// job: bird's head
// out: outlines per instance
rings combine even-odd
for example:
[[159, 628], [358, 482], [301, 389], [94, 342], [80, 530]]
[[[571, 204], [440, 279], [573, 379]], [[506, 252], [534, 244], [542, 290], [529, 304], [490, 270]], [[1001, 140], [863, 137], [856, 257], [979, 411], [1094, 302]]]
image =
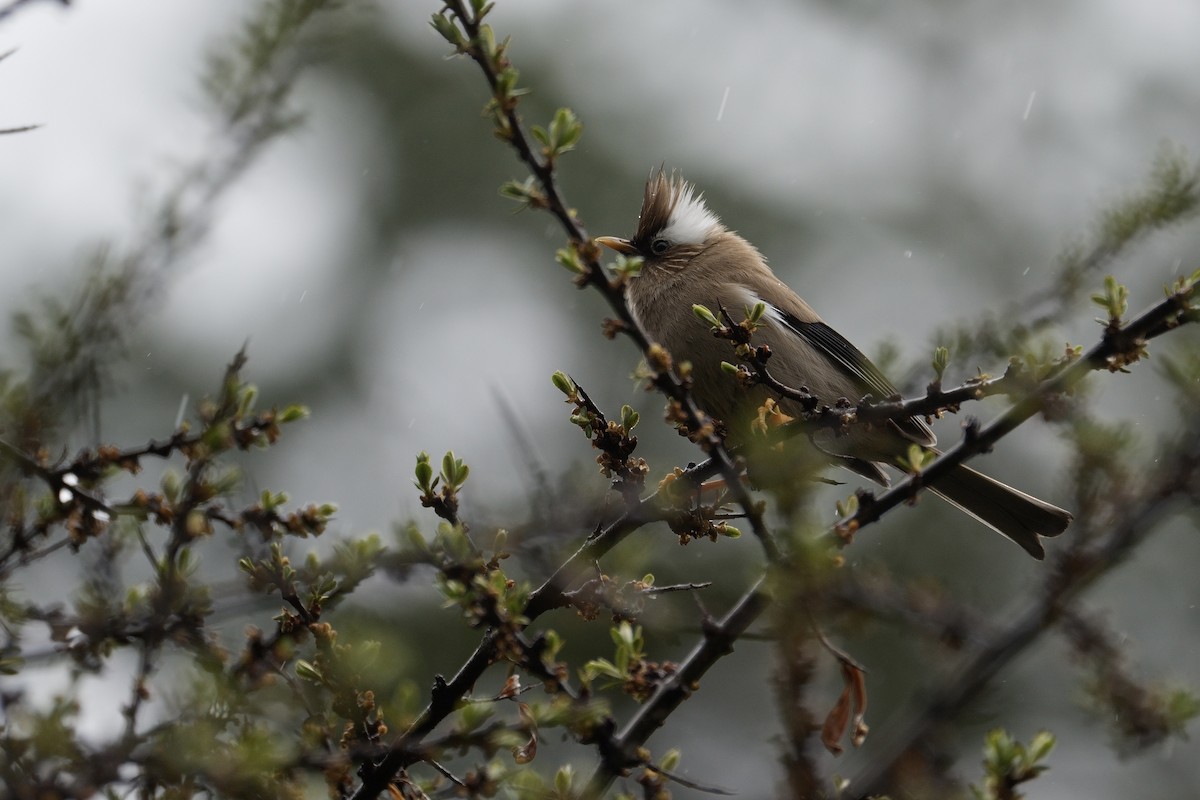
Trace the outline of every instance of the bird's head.
[[597, 237], [596, 242], [624, 254], [640, 256], [644, 259], [643, 273], [678, 272], [686, 269], [693, 259], [726, 230], [716, 215], [711, 212], [693, 186], [674, 173], [668, 174], [661, 169], [651, 175], [646, 184], [637, 229], [633, 237], [628, 239], [608, 236]]

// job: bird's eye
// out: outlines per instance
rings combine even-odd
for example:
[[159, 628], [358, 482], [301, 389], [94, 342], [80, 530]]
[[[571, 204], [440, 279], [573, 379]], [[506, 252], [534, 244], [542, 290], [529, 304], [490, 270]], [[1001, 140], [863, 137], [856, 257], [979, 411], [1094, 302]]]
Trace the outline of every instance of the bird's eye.
[[652, 241], [650, 246], [651, 252], [655, 255], [663, 255], [670, 247], [669, 241], [664, 238], [657, 238]]

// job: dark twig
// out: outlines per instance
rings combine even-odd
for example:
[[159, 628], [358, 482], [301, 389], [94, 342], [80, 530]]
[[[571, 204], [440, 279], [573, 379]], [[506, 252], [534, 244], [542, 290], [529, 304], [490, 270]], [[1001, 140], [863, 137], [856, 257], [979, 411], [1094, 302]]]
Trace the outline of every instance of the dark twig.
[[467, 788], [465, 783], [437, 761], [431, 758], [428, 758], [423, 761], [430, 766], [448, 780], [461, 789]]
[[[512, 99], [500, 90], [499, 75], [493, 57], [507, 60], [480, 49], [480, 22], [458, 1], [446, 6], [468, 37], [458, 48], [479, 64], [507, 121], [502, 131], [542, 186], [542, 204], [560, 221], [584, 263], [583, 284], [592, 284], [603, 294], [620, 319], [610, 328], [626, 332], [640, 347], [655, 374], [652, 383], [675, 402], [698, 442], [711, 455], [710, 461], [691, 472], [691, 476], [721, 474], [744, 509], [772, 562], [781, 561], [779, 550], [762, 523], [761, 510], [741, 484], [740, 475], [721, 438], [691, 399], [686, 386], [671, 367], [669, 356], [651, 344], [624, 304], [621, 281], [610, 280], [588, 235], [562, 198], [555, 183], [552, 160], [538, 155], [524, 133]], [[745, 595], [721, 623], [708, 627], [704, 639], [629, 723], [612, 748], [606, 748], [602, 763], [591, 780], [593, 795], [601, 793], [618, 773], [639, 763], [633, 753], [690, 693], [692, 685], [718, 660], [768, 605], [761, 581]], [[491, 662], [497, 635], [490, 631], [451, 681], [437, 680], [429, 704], [412, 726], [393, 742], [385, 758], [363, 765], [359, 773], [363, 782], [354, 796], [356, 800], [377, 795], [410, 759], [423, 738], [451, 712]], [[564, 593], [584, 575], [592, 563], [639, 526], [659, 517], [646, 497], [605, 530], [596, 532], [556, 573], [531, 595], [524, 614], [529, 624], [546, 611], [566, 604]], [[1039, 410], [1046, 397], [1067, 387], [1067, 380], [1054, 379], [1014, 407], [1017, 411], [988, 428], [988, 446]], [[1093, 360], [1130, 351], [1137, 337], [1147, 332], [1140, 319], [1125, 330], [1109, 331], [1102, 345], [1088, 355], [1086, 372], [1103, 365]], [[878, 519], [885, 509], [876, 506], [885, 496], [851, 518], [856, 528]], [[1172, 315], [1178, 321], [1181, 310], [1177, 302], [1155, 319], [1160, 323]], [[891, 508], [920, 489], [919, 485], [888, 501]], [[964, 460], [969, 455], [959, 447], [944, 456]], [[1074, 368], [1064, 372], [1075, 377]]]
[[[12, 1], [0, 9], [0, 22], [27, 6], [32, 5], [39, 0], [10, 0]], [[70, 0], [53, 0], [66, 8], [70, 4]]]
[[770, 561], [776, 563], [783, 555], [763, 521], [761, 504], [755, 501], [739, 480], [740, 470], [726, 448], [723, 438], [716, 430], [710, 418], [694, 401], [685, 382], [674, 369], [668, 353], [651, 341], [633, 316], [625, 300], [622, 281], [611, 279], [599, 259], [599, 250], [582, 224], [572, 212], [557, 184], [554, 160], [538, 153], [526, 132], [516, 109], [516, 102], [502, 87], [495, 57], [502, 66], [508, 65], [507, 56], [488, 54], [480, 45], [481, 24], [478, 16], [470, 11], [462, 0], [450, 0], [445, 6], [462, 27], [469, 41], [460, 49], [479, 66], [501, 107], [506, 122], [505, 137], [540, 184], [545, 207], [562, 225], [572, 245], [582, 258], [586, 269], [582, 282], [600, 292], [619, 319], [619, 328], [638, 345], [653, 373], [652, 381], [655, 387], [677, 405], [695, 440], [716, 464], [719, 472], [730, 485], [735, 500], [745, 510], [753, 532], [760, 541]]
[[702, 784], [667, 770], [651, 762], [644, 762], [644, 767], [648, 770], [663, 776], [672, 782], [705, 794], [721, 796], [736, 796], [735, 792], [720, 787]]
[[702, 641], [688, 654], [671, 677], [661, 684], [649, 701], [643, 704], [615, 740], [615, 747], [607, 753], [591, 777], [585, 795], [589, 798], [600, 798], [615, 778], [623, 771], [641, 764], [636, 752], [656, 730], [663, 725], [672, 712], [690, 696], [709, 669], [732, 650], [737, 640], [769, 606], [770, 597], [765, 587], [765, 578], [760, 578], [719, 622], [705, 624]]
[[[622, 283], [612, 280], [599, 260], [598, 249], [561, 194], [556, 182], [553, 160], [538, 154], [524, 131], [514, 103], [504, 99], [501, 106], [506, 121], [507, 139], [542, 187], [545, 208], [559, 220], [576, 251], [583, 257], [586, 269], [583, 282], [599, 290], [619, 318], [619, 328], [635, 341], [654, 371], [653, 384], [677, 405], [696, 440], [706, 450], [716, 471], [726, 479], [772, 563], [782, 559], [781, 551], [763, 522], [761, 504], [755, 502], [740, 481], [740, 471], [708, 416], [694, 403], [686, 384], [673, 369], [668, 354], [651, 342], [632, 315], [624, 299]], [[355, 800], [374, 797], [385, 789], [394, 775], [410, 760], [412, 751], [455, 706], [491, 662], [497, 634], [490, 630], [453, 679], [436, 681], [430, 703], [411, 726], [394, 741], [388, 754], [378, 762], [364, 764], [359, 772], [362, 783], [354, 795]], [[639, 526], [658, 518], [648, 498], [636, 504], [616, 522], [595, 534], [530, 597], [524, 615], [530, 623], [547, 610], [566, 604], [564, 594], [596, 560]], [[457, 19], [469, 41], [459, 49], [477, 63], [497, 99], [504, 96], [494, 58], [480, 47], [480, 20], [461, 2], [450, 0], [445, 9]]]
[[[950, 680], [943, 682], [932, 696], [922, 702], [916, 714], [902, 716], [911, 720], [902, 732], [889, 738], [884, 748], [852, 782], [848, 797], [872, 796], [892, 790], [889, 777], [907, 755], [921, 750], [943, 723], [955, 717], [970, 702], [1017, 656], [1062, 618], [1071, 601], [1112, 570], [1154, 531], [1157, 524], [1174, 513], [1178, 502], [1200, 493], [1200, 426], [1193, 421], [1173, 443], [1170, 454], [1159, 459], [1157, 469], [1145, 479], [1146, 490], [1134, 506], [1124, 509], [1116, 519], [1095, 519], [1091, 525], [1101, 534], [1094, 544], [1073, 548], [1057, 558], [1038, 598], [1009, 625], [975, 645]], [[1093, 541], [1088, 535], [1080, 535], [1080, 541]]]
[[990, 451], [997, 442], [1031, 417], [1040, 412], [1052, 398], [1070, 392], [1087, 374], [1102, 369], [1119, 371], [1140, 358], [1147, 341], [1186, 322], [1194, 321], [1196, 314], [1187, 306], [1196, 294], [1197, 284], [1185, 284], [1134, 320], [1123, 326], [1116, 320], [1110, 322], [1101, 339], [1088, 353], [1045, 380], [986, 427], [980, 428], [977, 423], [966, 425], [963, 439], [922, 469], [919, 474], [910, 476], [879, 496], [864, 495], [857, 511], [839, 522], [829, 538], [844, 547], [862, 525], [878, 520], [883, 513], [914, 498], [924, 487], [935, 484], [938, 479], [973, 456]]
[[706, 588], [712, 585], [712, 582], [700, 582], [662, 586], [653, 586], [640, 590], [645, 594], [654, 595], [671, 592], [690, 591], [694, 591]]

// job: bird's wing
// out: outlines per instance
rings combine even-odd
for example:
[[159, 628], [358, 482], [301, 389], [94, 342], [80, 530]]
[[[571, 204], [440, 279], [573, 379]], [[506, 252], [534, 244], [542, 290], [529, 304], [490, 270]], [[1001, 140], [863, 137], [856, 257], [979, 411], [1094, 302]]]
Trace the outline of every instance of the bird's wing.
[[[776, 307], [777, 319], [790, 330], [804, 338], [813, 346], [826, 354], [845, 369], [867, 393], [874, 395], [878, 401], [899, 393], [895, 387], [866, 356], [844, 337], [823, 321], [804, 321], [792, 314]], [[905, 437], [917, 443], [931, 445], [935, 443], [936, 437], [925, 422], [915, 417], [895, 421], [897, 427]]]

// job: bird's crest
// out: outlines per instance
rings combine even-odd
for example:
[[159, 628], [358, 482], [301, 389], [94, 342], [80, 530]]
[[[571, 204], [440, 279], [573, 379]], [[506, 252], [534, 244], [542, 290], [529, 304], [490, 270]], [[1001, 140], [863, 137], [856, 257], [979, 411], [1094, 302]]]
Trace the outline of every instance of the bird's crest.
[[719, 218], [708, 209], [701, 194], [696, 193], [694, 186], [675, 173], [668, 174], [661, 168], [647, 180], [635, 241], [646, 242], [658, 237], [666, 238], [673, 244], [700, 245], [720, 223]]

